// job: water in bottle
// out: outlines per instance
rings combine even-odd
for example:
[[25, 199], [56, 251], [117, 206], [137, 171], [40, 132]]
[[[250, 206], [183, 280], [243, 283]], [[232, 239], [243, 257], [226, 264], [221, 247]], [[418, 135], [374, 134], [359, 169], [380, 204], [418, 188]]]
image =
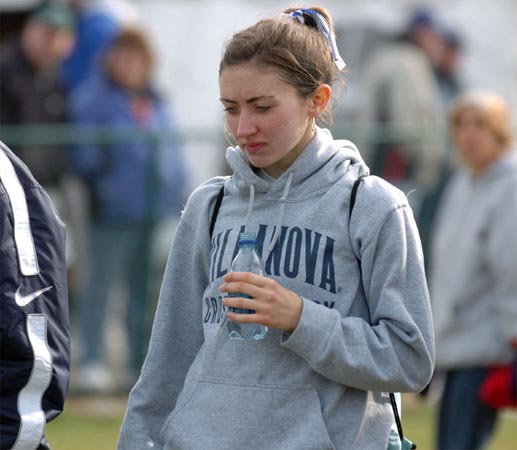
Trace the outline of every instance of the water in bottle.
[[[237, 254], [231, 264], [230, 271], [246, 272], [250, 272], [264, 276], [264, 266], [262, 260], [257, 252], [257, 241], [255, 233], [241, 233], [238, 242], [239, 249]], [[248, 323], [244, 324], [233, 322], [229, 320], [228, 325], [229, 334], [231, 339], [252, 340], [260, 340], [264, 338], [269, 328], [263, 325]], [[253, 310], [235, 308], [230, 307], [229, 310], [240, 314], [251, 314], [256, 312]], [[247, 295], [242, 293], [228, 293], [228, 297], [237, 297], [252, 298]]]

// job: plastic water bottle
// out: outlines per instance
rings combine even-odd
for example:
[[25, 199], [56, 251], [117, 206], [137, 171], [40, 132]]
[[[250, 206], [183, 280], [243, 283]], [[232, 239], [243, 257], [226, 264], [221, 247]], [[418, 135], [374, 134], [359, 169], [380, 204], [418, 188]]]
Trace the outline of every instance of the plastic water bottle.
[[[264, 266], [262, 261], [257, 252], [257, 241], [255, 233], [241, 233], [238, 242], [239, 249], [237, 254], [231, 264], [230, 271], [243, 272], [249, 272], [261, 275], [264, 275]], [[231, 339], [252, 340], [262, 340], [266, 335], [268, 328], [264, 325], [248, 323], [244, 324], [233, 322], [229, 320], [228, 325], [229, 334]], [[254, 310], [236, 308], [230, 307], [229, 311], [241, 314], [254, 314]], [[228, 297], [237, 297], [252, 298], [244, 293], [228, 293]]]

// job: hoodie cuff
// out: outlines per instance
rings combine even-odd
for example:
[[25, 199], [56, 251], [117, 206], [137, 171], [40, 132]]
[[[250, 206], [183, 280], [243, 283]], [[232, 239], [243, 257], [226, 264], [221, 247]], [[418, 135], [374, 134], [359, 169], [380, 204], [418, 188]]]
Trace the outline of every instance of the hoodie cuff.
[[335, 312], [308, 299], [302, 297], [303, 303], [303, 309], [299, 324], [292, 333], [283, 332], [281, 338], [281, 346], [295, 352], [308, 361], [312, 359], [311, 355], [322, 355], [318, 348], [322, 345], [325, 349], [327, 339], [323, 339], [325, 335], [330, 333], [333, 328], [332, 324], [335, 320]]

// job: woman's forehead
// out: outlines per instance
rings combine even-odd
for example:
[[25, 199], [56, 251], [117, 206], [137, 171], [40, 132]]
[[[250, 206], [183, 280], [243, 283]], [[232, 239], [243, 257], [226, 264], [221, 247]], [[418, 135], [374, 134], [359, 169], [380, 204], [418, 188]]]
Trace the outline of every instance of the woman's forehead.
[[219, 80], [221, 99], [239, 100], [246, 101], [259, 97], [274, 97], [296, 92], [294, 87], [285, 82], [280, 76], [277, 71], [272, 68], [265, 67], [260, 67], [253, 63], [245, 63], [233, 66], [226, 66], [222, 71]]

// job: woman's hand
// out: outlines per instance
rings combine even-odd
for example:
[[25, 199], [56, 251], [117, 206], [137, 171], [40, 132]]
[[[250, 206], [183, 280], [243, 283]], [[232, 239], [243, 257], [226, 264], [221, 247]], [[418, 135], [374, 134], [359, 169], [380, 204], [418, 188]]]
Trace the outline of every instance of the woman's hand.
[[224, 276], [224, 281], [220, 288], [221, 293], [242, 293], [251, 297], [250, 299], [241, 297], [223, 297], [223, 305], [234, 308], [254, 310], [254, 314], [243, 314], [228, 312], [227, 317], [230, 321], [241, 323], [254, 323], [289, 332], [293, 332], [299, 323], [303, 307], [303, 302], [300, 296], [294, 292], [283, 287], [273, 279], [248, 272], [231, 272]]

